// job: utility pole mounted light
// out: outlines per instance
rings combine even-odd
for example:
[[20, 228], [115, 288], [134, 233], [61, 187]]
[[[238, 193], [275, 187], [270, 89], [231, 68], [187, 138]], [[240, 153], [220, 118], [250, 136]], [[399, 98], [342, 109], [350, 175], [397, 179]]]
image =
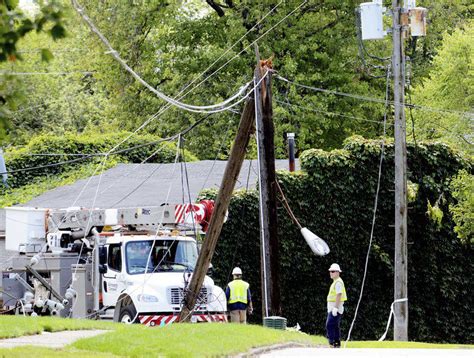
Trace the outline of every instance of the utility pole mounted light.
[[305, 227], [303, 228], [293, 213], [279, 184], [276, 180], [276, 186], [279, 192], [282, 197], [282, 201], [284, 206], [288, 213], [291, 218], [298, 227], [302, 235], [313, 253], [319, 256], [325, 256], [331, 251], [325, 241]]

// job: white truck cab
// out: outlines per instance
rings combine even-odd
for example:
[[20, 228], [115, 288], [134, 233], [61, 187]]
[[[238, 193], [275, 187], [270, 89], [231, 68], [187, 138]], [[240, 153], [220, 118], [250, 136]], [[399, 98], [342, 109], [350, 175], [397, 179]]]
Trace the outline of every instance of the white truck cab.
[[[18, 252], [11, 259], [11, 264], [1, 275], [5, 295], [12, 298], [4, 300], [4, 308], [25, 315], [57, 315], [75, 318], [112, 318], [118, 322], [132, 323], [136, 322], [151, 326], [167, 325], [178, 320], [187, 288], [192, 276], [198, 257], [198, 248], [194, 236], [186, 236], [187, 231], [194, 233], [205, 232], [211, 216], [214, 205], [212, 200], [203, 200], [196, 204], [169, 204], [151, 207], [92, 209], [74, 207], [62, 209], [30, 208], [6, 208], [6, 248]], [[226, 298], [222, 289], [215, 285], [212, 279], [206, 276], [191, 318], [191, 322], [205, 322], [226, 321]]]
[[[184, 289], [190, 281], [198, 256], [197, 242], [194, 238], [177, 235], [173, 236], [168, 234], [158, 236], [150, 235], [124, 235], [120, 234], [107, 238], [100, 255], [101, 289], [102, 305], [106, 308], [113, 308], [114, 321], [128, 323], [138, 322], [151, 326], [168, 324], [177, 321], [182, 307], [184, 296]], [[213, 279], [206, 277], [191, 320], [195, 322], [226, 321], [226, 299], [225, 294], [221, 288], [215, 285]]]

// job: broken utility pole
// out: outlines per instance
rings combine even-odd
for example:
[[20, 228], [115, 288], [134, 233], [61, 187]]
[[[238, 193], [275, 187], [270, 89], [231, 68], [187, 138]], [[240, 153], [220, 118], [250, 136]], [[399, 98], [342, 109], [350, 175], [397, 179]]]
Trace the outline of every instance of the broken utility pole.
[[203, 243], [191, 281], [188, 288], [185, 293], [184, 302], [179, 318], [179, 322], [189, 322], [190, 320], [206, 274], [209, 268], [224, 221], [231, 197], [233, 191], [243, 162], [250, 137], [254, 128], [253, 124], [255, 112], [254, 98], [249, 97], [246, 101], [237, 133], [219, 190], [204, 242]]
[[277, 316], [281, 315], [279, 262], [279, 247], [277, 233], [277, 215], [276, 182], [274, 144], [274, 130], [272, 104], [271, 75], [272, 65], [271, 60], [260, 61], [257, 45], [255, 49], [257, 61], [257, 66], [255, 70], [255, 84], [260, 83], [255, 90], [255, 101], [256, 127], [258, 152], [260, 215], [261, 259], [262, 303], [262, 317]]

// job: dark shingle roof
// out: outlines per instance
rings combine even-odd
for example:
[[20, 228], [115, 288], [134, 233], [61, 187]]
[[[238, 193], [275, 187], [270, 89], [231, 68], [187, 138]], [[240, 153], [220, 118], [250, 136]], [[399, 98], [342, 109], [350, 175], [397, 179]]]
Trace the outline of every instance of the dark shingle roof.
[[[166, 202], [171, 204], [183, 202], [183, 195], [181, 173], [185, 168], [180, 164], [171, 164], [121, 164], [104, 172], [102, 176], [97, 175], [89, 179], [78, 180], [75, 184], [60, 187], [47, 192], [35, 198], [22, 206], [54, 208], [63, 208], [71, 206], [106, 208], [156, 206]], [[188, 176], [191, 200], [194, 201], [202, 188], [218, 188], [221, 183], [227, 161], [207, 160], [187, 163], [186, 167]], [[235, 189], [245, 189], [248, 183], [249, 188], [255, 188], [257, 181], [257, 161], [245, 160]], [[277, 169], [288, 169], [288, 160], [277, 160], [275, 164]], [[5, 225], [4, 210], [0, 212], [0, 230], [4, 229]], [[185, 191], [184, 196], [184, 203], [189, 201], [185, 179], [183, 179]], [[100, 181], [98, 194], [94, 204], [94, 198]], [[299, 163], [295, 162], [298, 170]]]

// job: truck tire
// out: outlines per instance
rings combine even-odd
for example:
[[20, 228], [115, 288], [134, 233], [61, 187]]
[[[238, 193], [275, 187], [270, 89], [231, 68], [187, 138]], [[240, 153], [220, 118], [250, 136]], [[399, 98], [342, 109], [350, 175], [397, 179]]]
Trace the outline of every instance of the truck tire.
[[120, 309], [119, 322], [126, 324], [131, 324], [137, 322], [136, 315], [136, 310], [133, 304], [130, 304]]

